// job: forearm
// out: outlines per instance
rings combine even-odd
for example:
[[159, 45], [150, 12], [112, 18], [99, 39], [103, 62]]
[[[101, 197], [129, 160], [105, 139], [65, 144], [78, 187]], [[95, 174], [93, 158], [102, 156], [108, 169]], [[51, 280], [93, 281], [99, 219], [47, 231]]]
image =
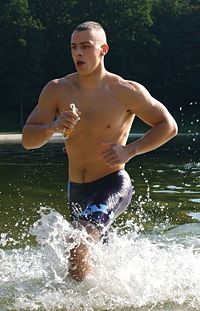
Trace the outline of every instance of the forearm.
[[48, 142], [51, 137], [54, 133], [55, 132], [53, 128], [52, 128], [50, 124], [44, 124], [38, 125], [28, 124], [24, 126], [22, 133], [22, 145], [23, 145], [25, 149], [33, 149], [38, 148], [42, 146]]
[[150, 129], [146, 134], [139, 139], [127, 145], [127, 150], [131, 158], [137, 155], [143, 154], [147, 152], [151, 151], [159, 147], [168, 141], [177, 134], [177, 126], [175, 121], [170, 122], [172, 123], [165, 122], [161, 122], [155, 126]]

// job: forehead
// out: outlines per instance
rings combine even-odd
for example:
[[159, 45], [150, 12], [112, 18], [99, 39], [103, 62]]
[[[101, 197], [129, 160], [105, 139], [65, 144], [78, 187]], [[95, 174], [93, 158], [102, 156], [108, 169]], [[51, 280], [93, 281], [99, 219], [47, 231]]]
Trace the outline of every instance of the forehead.
[[101, 31], [93, 30], [85, 30], [81, 31], [74, 31], [72, 34], [71, 39], [71, 43], [78, 43], [91, 41], [89, 42], [99, 42], [101, 43], [103, 41]]

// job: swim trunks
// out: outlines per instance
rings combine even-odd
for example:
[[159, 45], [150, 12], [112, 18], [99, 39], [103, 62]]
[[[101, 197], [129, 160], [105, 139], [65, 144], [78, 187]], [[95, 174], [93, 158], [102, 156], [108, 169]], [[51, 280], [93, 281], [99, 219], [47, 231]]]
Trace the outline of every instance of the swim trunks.
[[128, 206], [131, 201], [133, 190], [131, 180], [127, 172], [123, 169], [105, 176], [95, 181], [87, 183], [81, 183], [69, 182], [68, 187], [68, 196], [70, 205], [72, 221], [86, 220], [94, 225], [99, 229], [102, 234], [104, 234], [113, 222]]

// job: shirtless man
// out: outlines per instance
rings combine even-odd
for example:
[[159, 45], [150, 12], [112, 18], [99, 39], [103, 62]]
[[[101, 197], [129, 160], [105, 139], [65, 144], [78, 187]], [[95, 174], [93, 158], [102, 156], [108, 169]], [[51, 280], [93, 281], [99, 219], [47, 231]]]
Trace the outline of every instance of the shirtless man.
[[[126, 163], [133, 157], [156, 149], [177, 134], [177, 126], [175, 121], [164, 105], [150, 95], [144, 86], [132, 81], [128, 81], [119, 76], [107, 71], [104, 65], [104, 57], [109, 49], [106, 38], [106, 34], [101, 25], [95, 22], [85, 22], [78, 26], [71, 35], [71, 53], [76, 68], [76, 72], [59, 79], [52, 80], [45, 86], [40, 95], [38, 104], [28, 118], [23, 130], [22, 143], [26, 149], [37, 148], [47, 143], [54, 133], [58, 132], [67, 134], [70, 129], [71, 135], [64, 141], [69, 161], [69, 196], [72, 219], [74, 225], [83, 226], [94, 242], [99, 240], [120, 213], [124, 211], [130, 203], [132, 195], [132, 187], [129, 175], [124, 169]], [[90, 249], [86, 244], [82, 243], [72, 250], [69, 261], [69, 273], [75, 279], [81, 282], [91, 271], [90, 259]], [[142, 137], [130, 144], [126, 143], [135, 115], [152, 127]], [[70, 108], [71, 103], [75, 104], [78, 110], [73, 112]]]

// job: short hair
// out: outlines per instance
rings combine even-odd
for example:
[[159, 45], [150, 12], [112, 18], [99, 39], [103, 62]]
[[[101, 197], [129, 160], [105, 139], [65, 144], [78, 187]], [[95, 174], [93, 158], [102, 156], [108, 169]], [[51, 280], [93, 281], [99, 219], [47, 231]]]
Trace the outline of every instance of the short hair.
[[74, 30], [74, 31], [78, 31], [93, 30], [103, 30], [105, 32], [101, 24], [97, 22], [91, 21], [86, 21], [82, 23], [77, 26]]

